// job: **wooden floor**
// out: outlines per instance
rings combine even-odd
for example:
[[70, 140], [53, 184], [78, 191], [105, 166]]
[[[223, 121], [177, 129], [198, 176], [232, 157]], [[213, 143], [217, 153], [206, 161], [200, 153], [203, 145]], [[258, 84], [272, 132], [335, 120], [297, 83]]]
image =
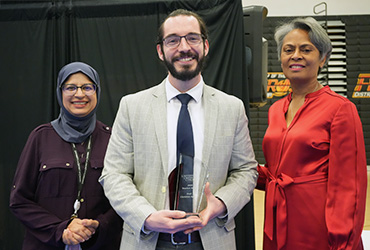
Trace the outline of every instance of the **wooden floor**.
[[[255, 190], [254, 193], [254, 206], [255, 230], [256, 250], [262, 250], [262, 239], [263, 229], [264, 207], [264, 193], [263, 191]], [[370, 231], [370, 171], [368, 171], [368, 181], [367, 194], [366, 211], [364, 229]]]

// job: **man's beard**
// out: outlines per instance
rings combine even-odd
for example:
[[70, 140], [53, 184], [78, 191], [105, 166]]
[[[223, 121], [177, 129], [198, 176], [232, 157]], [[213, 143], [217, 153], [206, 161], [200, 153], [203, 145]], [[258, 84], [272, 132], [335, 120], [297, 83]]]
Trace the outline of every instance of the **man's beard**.
[[172, 59], [172, 61], [168, 61], [164, 54], [164, 63], [167, 69], [173, 77], [179, 80], [183, 81], [187, 81], [192, 79], [199, 75], [200, 72], [202, 71], [205, 64], [205, 57], [203, 57], [199, 59], [199, 56], [192, 53], [180, 53], [180, 57], [186, 57], [184, 56], [193, 57], [197, 61], [197, 65], [195, 69], [193, 70], [189, 70], [190, 66], [184, 65], [182, 71], [178, 71], [175, 67], [174, 64], [176, 60], [176, 58]]

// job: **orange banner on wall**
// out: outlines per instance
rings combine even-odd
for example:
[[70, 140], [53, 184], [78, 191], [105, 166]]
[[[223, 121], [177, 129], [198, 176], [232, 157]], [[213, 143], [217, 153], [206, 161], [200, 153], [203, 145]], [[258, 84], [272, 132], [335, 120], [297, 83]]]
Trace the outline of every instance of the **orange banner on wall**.
[[288, 94], [292, 91], [290, 87], [290, 82], [285, 76], [282, 72], [269, 72], [268, 75], [267, 79], [268, 83], [267, 84], [267, 98], [272, 99], [270, 98], [276, 97], [280, 97], [284, 96]]
[[358, 75], [357, 83], [354, 89], [352, 96], [352, 98], [370, 98], [370, 73], [363, 73]]

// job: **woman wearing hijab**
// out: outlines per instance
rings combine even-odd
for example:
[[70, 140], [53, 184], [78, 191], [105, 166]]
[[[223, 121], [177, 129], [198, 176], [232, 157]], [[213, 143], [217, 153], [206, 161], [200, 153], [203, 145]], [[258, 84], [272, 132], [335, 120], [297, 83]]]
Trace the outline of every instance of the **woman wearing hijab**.
[[15, 175], [10, 197], [10, 209], [26, 228], [26, 232], [22, 249], [26, 250], [85, 249], [119, 249], [122, 226], [122, 220], [111, 207], [98, 181], [101, 174], [106, 149], [111, 133], [110, 128], [96, 119], [96, 111], [100, 98], [100, 83], [98, 73], [89, 65], [79, 62], [74, 62], [65, 66], [60, 70], [57, 81], [57, 99], [61, 108], [59, 117], [50, 123], [41, 125], [32, 131], [20, 157]]
[[354, 104], [346, 98], [334, 92], [327, 86], [322, 86], [317, 79], [319, 71], [329, 59], [332, 49], [331, 41], [326, 32], [317, 21], [310, 17], [295, 19], [277, 28], [275, 35], [281, 67], [292, 88], [292, 93], [277, 101], [270, 107], [268, 118], [269, 125], [263, 140], [263, 150], [267, 164], [259, 169], [258, 188], [266, 190], [264, 237], [264, 250], [291, 249], [308, 250], [362, 250], [361, 232], [364, 224], [367, 178], [366, 156], [361, 122]]

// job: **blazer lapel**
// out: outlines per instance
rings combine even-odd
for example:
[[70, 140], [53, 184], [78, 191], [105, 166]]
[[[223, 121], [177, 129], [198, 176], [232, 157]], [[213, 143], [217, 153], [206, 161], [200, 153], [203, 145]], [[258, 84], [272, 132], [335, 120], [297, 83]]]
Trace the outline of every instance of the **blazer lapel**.
[[162, 165], [164, 172], [168, 176], [168, 155], [167, 124], [167, 105], [164, 80], [153, 93], [153, 100], [151, 104], [151, 108], [153, 116], [155, 128], [155, 131], [159, 147], [161, 157], [162, 161]]
[[203, 157], [203, 162], [207, 167], [208, 165], [209, 159], [211, 152], [215, 136], [218, 117], [218, 102], [216, 99], [214, 91], [209, 86], [205, 85], [204, 88], [203, 98], [204, 106], [204, 120], [205, 118], [204, 127], [205, 131], [204, 132], [204, 139], [203, 152], [202, 159]]
[[203, 95], [202, 100], [204, 107], [204, 140], [202, 156], [202, 165], [200, 173], [199, 183], [198, 185], [199, 189], [198, 193], [199, 193], [198, 203], [200, 207], [200, 211], [205, 208], [206, 204], [206, 196], [202, 195], [204, 186], [206, 181], [208, 181], [209, 168], [208, 168], [210, 156], [216, 132], [217, 121], [218, 113], [218, 102], [216, 99], [213, 89], [206, 85], [204, 85]]

